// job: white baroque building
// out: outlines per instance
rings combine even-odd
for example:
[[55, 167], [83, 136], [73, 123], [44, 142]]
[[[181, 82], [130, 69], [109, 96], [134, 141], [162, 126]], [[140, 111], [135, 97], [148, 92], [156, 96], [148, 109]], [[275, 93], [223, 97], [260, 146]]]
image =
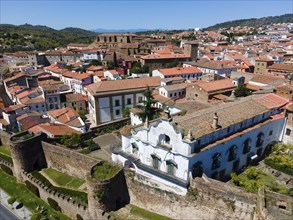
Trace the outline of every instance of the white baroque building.
[[186, 194], [190, 179], [200, 176], [204, 173], [209, 177], [216, 179], [224, 180], [233, 172], [241, 171], [241, 169], [261, 159], [270, 152], [272, 145], [281, 140], [282, 135], [285, 123], [285, 116], [280, 108], [289, 101], [273, 94], [254, 97], [247, 97], [241, 100], [230, 103], [225, 103], [195, 112], [190, 112], [184, 116], [177, 116], [165, 118], [160, 118], [143, 124], [127, 126], [121, 129], [122, 141], [122, 145], [121, 149], [115, 149], [112, 154], [113, 161], [135, 169], [137, 178], [147, 184], [182, 195]]

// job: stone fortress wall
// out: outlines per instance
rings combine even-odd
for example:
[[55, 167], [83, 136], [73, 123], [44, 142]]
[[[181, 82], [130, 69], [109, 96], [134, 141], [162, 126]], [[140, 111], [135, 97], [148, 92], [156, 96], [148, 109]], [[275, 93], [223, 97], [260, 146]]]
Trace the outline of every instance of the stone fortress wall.
[[[127, 183], [129, 191], [131, 204], [160, 214], [175, 219], [234, 219], [243, 220], [249, 219], [253, 220], [274, 219], [292, 219], [292, 209], [293, 199], [287, 196], [265, 190], [263, 196], [249, 192], [241, 188], [237, 187], [215, 180], [209, 178], [204, 175], [202, 178], [196, 178], [191, 182], [187, 196], [182, 196], [160, 190], [136, 181], [136, 177], [132, 172], [128, 171], [127, 174]], [[275, 206], [272, 211], [266, 201], [269, 198], [273, 204], [280, 204], [284, 207]], [[273, 194], [280, 195], [278, 196], [270, 196]], [[262, 203], [258, 202], [263, 199]]]
[[[28, 138], [25, 140], [20, 140], [18, 135], [11, 138], [11, 146], [13, 165], [1, 160], [0, 163], [12, 169], [13, 173], [20, 182], [28, 181], [36, 186], [39, 190], [41, 198], [46, 201], [51, 198], [57, 201], [64, 213], [76, 220], [77, 213], [85, 219], [109, 219], [113, 218], [106, 212], [118, 209], [124, 205], [130, 203], [142, 208], [176, 219], [251, 219], [255, 220], [260, 219], [276, 219], [280, 213], [286, 219], [292, 219], [292, 207], [293, 202], [292, 198], [265, 190], [261, 191], [257, 194], [250, 193], [240, 188], [206, 177], [193, 179], [190, 184], [189, 192], [187, 196], [181, 196], [167, 192], [148, 186], [137, 181], [135, 175], [131, 172], [127, 170], [127, 178], [125, 178], [124, 171], [120, 170], [116, 175], [107, 181], [99, 182], [91, 177], [93, 167], [100, 165], [100, 161], [67, 149], [61, 146], [57, 146], [46, 142], [46, 138], [41, 135]], [[88, 207], [84, 207], [77, 202], [70, 198], [45, 187], [40, 181], [32, 177], [29, 172], [36, 168], [43, 168], [43, 166], [50, 167], [80, 178], [86, 179], [88, 194]], [[268, 205], [268, 199], [272, 202]], [[277, 204], [271, 207], [270, 204]], [[32, 154], [28, 152], [35, 152]]]
[[[113, 219], [105, 210], [109, 211], [116, 210], [126, 203], [129, 203], [129, 198], [124, 175], [122, 170], [109, 180], [102, 182], [90, 180], [92, 167], [101, 165], [102, 161], [100, 161], [74, 151], [52, 144], [46, 142], [46, 135], [28, 136], [28, 132], [25, 132], [20, 134], [12, 136], [10, 139], [10, 146], [12, 155], [13, 165], [3, 161], [0, 162], [11, 168], [18, 181], [23, 182], [28, 181], [38, 188], [41, 197], [45, 202], [49, 198], [51, 198], [58, 202], [59, 205], [64, 213], [74, 219], [76, 219], [78, 214], [85, 219]], [[86, 179], [87, 188], [89, 192], [88, 195], [88, 208], [82, 205], [67, 196], [63, 195], [45, 187], [45, 185], [28, 173], [34, 170], [38, 170], [49, 167], [59, 170], [68, 174], [79, 178]], [[97, 188], [101, 188], [104, 192], [103, 198], [98, 200], [93, 195], [96, 191]], [[24, 140], [23, 136], [27, 136]]]

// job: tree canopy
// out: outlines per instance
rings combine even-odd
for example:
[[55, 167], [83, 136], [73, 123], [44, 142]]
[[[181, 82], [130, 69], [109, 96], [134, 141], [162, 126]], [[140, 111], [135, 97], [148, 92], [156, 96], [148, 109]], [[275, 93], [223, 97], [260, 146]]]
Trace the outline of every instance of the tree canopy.
[[162, 110], [155, 107], [154, 108], [154, 104], [158, 101], [156, 100], [155, 100], [152, 94], [152, 91], [148, 86], [145, 92], [144, 91], [144, 96], [145, 98], [143, 102], [143, 105], [137, 105], [137, 108], [142, 111], [137, 113], [140, 119], [144, 122], [146, 121], [146, 118], [148, 118], [148, 120], [152, 120], [159, 117], [160, 113]]
[[238, 97], [244, 97], [248, 96], [252, 94], [249, 89], [247, 89], [246, 85], [244, 83], [240, 83], [235, 90], [235, 96]]

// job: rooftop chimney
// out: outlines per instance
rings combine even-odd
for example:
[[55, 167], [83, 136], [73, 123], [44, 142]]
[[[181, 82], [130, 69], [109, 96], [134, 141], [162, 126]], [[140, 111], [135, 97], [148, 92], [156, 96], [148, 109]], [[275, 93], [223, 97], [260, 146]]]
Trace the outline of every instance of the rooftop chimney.
[[213, 118], [213, 122], [212, 127], [215, 129], [219, 128], [218, 120], [218, 116], [217, 113], [215, 113]]

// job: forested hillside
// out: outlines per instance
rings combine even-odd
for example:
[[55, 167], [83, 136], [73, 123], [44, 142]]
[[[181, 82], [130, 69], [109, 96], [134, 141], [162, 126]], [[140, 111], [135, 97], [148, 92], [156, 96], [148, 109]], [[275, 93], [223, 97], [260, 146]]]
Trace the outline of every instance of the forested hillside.
[[235, 20], [217, 24], [206, 28], [205, 30], [215, 30], [221, 28], [227, 28], [239, 26], [250, 26], [254, 27], [258, 26], [267, 25], [274, 23], [293, 23], [293, 14], [283, 14], [285, 15], [277, 16], [273, 16], [258, 18], [245, 19]]
[[98, 35], [93, 32], [77, 28], [67, 28], [60, 30], [56, 30], [46, 26], [42, 26], [38, 25], [35, 26], [27, 24], [18, 26], [6, 24], [0, 24], [0, 44], [3, 46], [10, 46], [13, 48], [5, 50], [19, 50], [19, 46], [28, 46], [32, 47], [32, 44], [36, 50], [43, 50], [50, 49], [62, 46], [65, 46], [70, 43], [92, 43]]

